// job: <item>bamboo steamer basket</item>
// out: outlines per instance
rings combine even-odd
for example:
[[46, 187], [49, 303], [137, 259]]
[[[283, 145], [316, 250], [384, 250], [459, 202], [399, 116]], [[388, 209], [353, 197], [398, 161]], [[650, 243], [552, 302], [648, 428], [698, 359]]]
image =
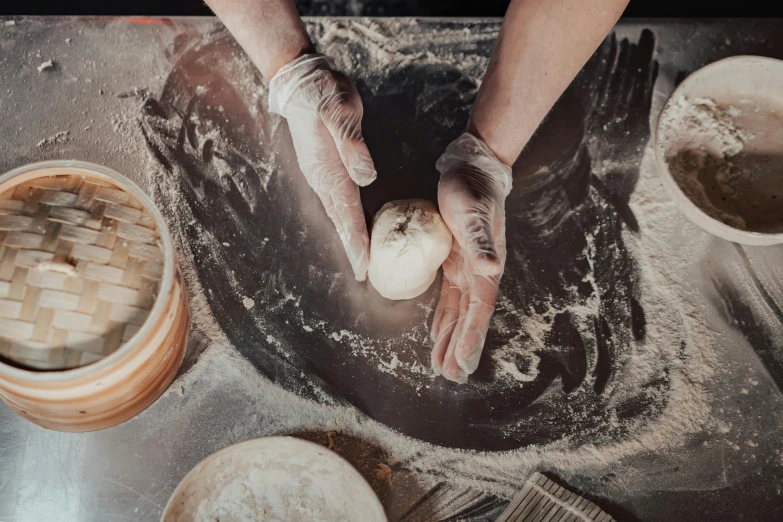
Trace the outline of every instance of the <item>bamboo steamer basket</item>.
[[150, 198], [126, 178], [106, 167], [75, 161], [49, 161], [24, 166], [0, 176], [0, 397], [18, 414], [39, 425], [53, 430], [78, 432], [98, 430], [117, 425], [140, 413], [166, 390], [181, 364], [189, 332], [190, 320], [185, 291], [168, 228]]

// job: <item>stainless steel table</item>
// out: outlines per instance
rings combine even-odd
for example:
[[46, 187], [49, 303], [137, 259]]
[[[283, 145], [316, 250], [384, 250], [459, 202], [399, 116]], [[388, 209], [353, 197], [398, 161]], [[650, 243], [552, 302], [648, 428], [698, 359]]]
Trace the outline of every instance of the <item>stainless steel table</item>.
[[[512, 250], [485, 363], [470, 385], [458, 388], [428, 375], [426, 329], [437, 289], [412, 303], [389, 306], [366, 287], [352, 282], [322, 211], [299, 178], [284, 127], [264, 113], [265, 87], [223, 29], [212, 19], [82, 18], [21, 18], [0, 21], [0, 172], [40, 159], [79, 159], [107, 165], [132, 178], [155, 197], [174, 230], [195, 312], [194, 332], [180, 377], [165, 396], [137, 418], [110, 430], [87, 434], [52, 433], [27, 423], [0, 404], [0, 522], [156, 520], [178, 481], [202, 458], [234, 442], [271, 434], [292, 434], [325, 443], [333, 430], [336, 448], [371, 481], [393, 520], [492, 520], [533, 469], [546, 469], [596, 499], [620, 520], [781, 518], [783, 467], [783, 290], [779, 285], [782, 248], [746, 249], [708, 237], [684, 221], [668, 234], [706, 244], [704, 256], [689, 260], [679, 273], [661, 271], [697, 302], [696, 316], [712, 317], [707, 326], [720, 364], [704, 385], [712, 418], [671, 452], [635, 452], [618, 461], [575, 467], [545, 451], [534, 459], [532, 449], [568, 440], [568, 450], [596, 445], [604, 435], [623, 437], [633, 424], [656, 418], [673, 395], [670, 378], [652, 379], [620, 407], [608, 406], [621, 364], [661, 326], [640, 272], [658, 262], [650, 249], [630, 249], [660, 206], [638, 203], [660, 196], [654, 177], [643, 171], [652, 122], [672, 87], [689, 72], [720, 57], [751, 53], [783, 58], [783, 34], [778, 21], [622, 22], [563, 97], [517, 165], [508, 219]], [[498, 20], [310, 19], [307, 25], [316, 42], [354, 78], [366, 104], [365, 135], [379, 167], [379, 180], [361, 196], [369, 215], [390, 198], [435, 195], [436, 179], [431, 164], [464, 123], [499, 26]], [[538, 221], [520, 209], [537, 200], [564, 208]], [[545, 339], [534, 339], [527, 326], [534, 315], [551, 319]], [[531, 362], [525, 347], [542, 342], [538, 377], [525, 374]], [[379, 461], [392, 465], [392, 484], [375, 477]], [[548, 168], [563, 173], [554, 184], [537, 184]], [[579, 315], [589, 300], [599, 299], [598, 312]], [[687, 337], [682, 322], [674, 321], [671, 334]], [[693, 347], [682, 346], [684, 366]], [[54, 67], [38, 71], [50, 59]]]

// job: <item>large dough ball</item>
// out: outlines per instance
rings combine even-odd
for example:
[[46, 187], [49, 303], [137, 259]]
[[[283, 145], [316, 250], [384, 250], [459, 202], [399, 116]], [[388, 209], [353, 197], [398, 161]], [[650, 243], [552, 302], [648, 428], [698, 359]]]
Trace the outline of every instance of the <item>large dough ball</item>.
[[385, 204], [374, 218], [372, 226], [369, 271], [369, 279], [374, 288], [384, 297], [395, 300], [410, 299], [423, 293], [435, 279], [438, 269], [450, 253], [452, 241], [452, 236], [433, 203], [422, 199], [392, 201]]

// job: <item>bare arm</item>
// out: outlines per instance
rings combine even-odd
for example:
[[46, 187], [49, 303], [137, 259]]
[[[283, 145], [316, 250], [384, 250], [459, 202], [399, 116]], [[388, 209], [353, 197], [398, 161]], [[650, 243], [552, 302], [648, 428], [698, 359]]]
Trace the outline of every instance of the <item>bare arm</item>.
[[431, 333], [434, 343], [431, 359], [433, 371], [455, 382], [464, 383], [477, 368], [495, 306], [506, 257], [505, 220], [505, 200], [512, 187], [512, 165], [540, 123], [619, 18], [628, 0], [512, 0], [507, 13], [471, 114], [467, 132], [449, 145], [436, 166], [441, 173], [438, 192], [439, 209], [454, 238], [451, 254], [443, 265], [444, 278], [440, 298], [433, 321]]
[[308, 183], [318, 195], [328, 216], [332, 220], [357, 280], [362, 281], [366, 278], [369, 262], [369, 238], [358, 188], [372, 183], [377, 174], [361, 132], [363, 108], [359, 93], [348, 77], [334, 69], [334, 63], [326, 57], [316, 53], [292, 0], [206, 0], [269, 83], [269, 112], [284, 117], [288, 125], [300, 169]]
[[512, 165], [540, 123], [557, 100], [618, 20], [629, 0], [511, 0], [486, 73], [473, 108], [468, 131], [484, 140], [502, 163]]
[[281, 67], [302, 55], [314, 52], [313, 46], [292, 0], [205, 0], [243, 48], [267, 80], [271, 79]]

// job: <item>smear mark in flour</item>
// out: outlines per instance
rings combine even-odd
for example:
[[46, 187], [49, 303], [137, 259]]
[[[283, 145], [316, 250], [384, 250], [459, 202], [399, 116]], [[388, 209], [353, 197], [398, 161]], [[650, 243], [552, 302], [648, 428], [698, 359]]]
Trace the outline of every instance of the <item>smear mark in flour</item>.
[[[418, 300], [389, 303], [367, 285], [354, 282], [339, 241], [314, 194], [299, 173], [284, 122], [266, 113], [265, 87], [251, 63], [225, 32], [219, 28], [202, 37], [177, 39], [172, 71], [160, 95], [147, 101], [140, 120], [154, 162], [178, 182], [177, 193], [162, 199], [168, 215], [189, 208], [201, 226], [186, 229], [200, 278], [217, 319], [234, 346], [266, 376], [288, 389], [320, 401], [350, 403], [374, 418], [410, 436], [447, 446], [495, 450], [565, 439], [577, 445], [621, 434], [656, 417], [668, 400], [668, 381], [658, 373], [630, 387], [619, 368], [632, 349], [645, 349], [647, 323], [637, 261], [625, 243], [640, 231], [628, 201], [637, 179], [642, 150], [649, 137], [649, 108], [657, 69], [652, 34], [645, 30], [636, 43], [609, 37], [552, 112], [514, 168], [514, 189], [507, 203], [509, 258], [482, 365], [468, 386], [458, 386], [430, 375], [428, 326], [435, 306], [437, 283]], [[481, 33], [478, 43], [432, 44], [426, 49], [376, 30], [368, 40], [362, 20], [311, 24], [323, 49], [333, 49], [365, 99], [365, 136], [379, 168], [379, 179], [361, 194], [369, 215], [389, 199], [404, 197], [436, 198], [437, 178], [433, 165], [441, 149], [463, 129], [478, 83], [454, 64], [471, 64], [471, 70], [485, 66], [492, 43]], [[256, 306], [246, 309], [242, 296], [252, 296]], [[350, 57], [363, 55], [361, 66]], [[415, 24], [405, 35], [415, 35]]]

